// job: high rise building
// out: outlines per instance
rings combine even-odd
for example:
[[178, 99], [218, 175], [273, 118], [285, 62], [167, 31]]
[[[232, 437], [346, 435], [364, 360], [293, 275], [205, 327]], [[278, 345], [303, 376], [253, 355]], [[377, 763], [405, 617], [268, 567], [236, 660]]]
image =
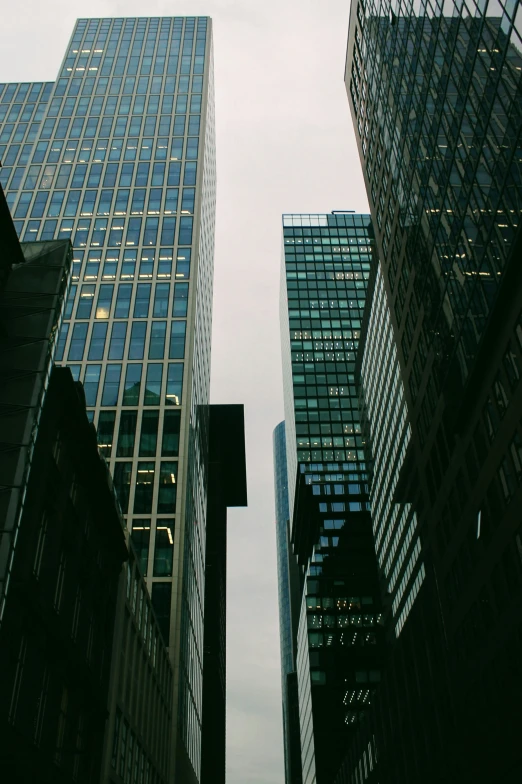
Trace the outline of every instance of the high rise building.
[[275, 429], [273, 434], [276, 529], [280, 639], [282, 708], [284, 744], [285, 778], [286, 784], [299, 784], [302, 780], [301, 767], [299, 721], [296, 663], [296, 650], [297, 628], [301, 582], [296, 560], [293, 554], [290, 536], [290, 526], [286, 448], [285, 423], [281, 422]]
[[281, 319], [289, 512], [291, 519], [291, 546], [300, 570], [302, 589], [295, 646], [303, 784], [332, 782], [346, 751], [346, 746], [367, 713], [380, 677], [383, 643], [381, 603], [369, 508], [367, 460], [359, 413], [359, 378], [356, 361], [374, 241], [370, 217], [342, 212], [328, 215], [283, 215], [283, 260], [281, 294]]
[[178, 781], [198, 781], [201, 773], [201, 749], [206, 501], [215, 193], [214, 108], [211, 22], [207, 17], [81, 19], [77, 21], [56, 82], [0, 85], [0, 158], [4, 164], [1, 176], [19, 236], [25, 239], [71, 238], [74, 250], [73, 279], [56, 355], [84, 385], [89, 415], [97, 428], [100, 448], [107, 459], [173, 667], [174, 706], [172, 745]]
[[[345, 78], [375, 231], [378, 263], [361, 366], [368, 433], [375, 455], [371, 494], [376, 550], [390, 608], [391, 649], [388, 666], [369, 720], [378, 751], [377, 776], [381, 782], [498, 782], [519, 778], [522, 772], [517, 738], [522, 728], [517, 706], [522, 689], [520, 666], [522, 610], [518, 597], [522, 580], [522, 543], [518, 508], [522, 478], [521, 385], [522, 351], [520, 253], [521, 249], [522, 11], [521, 2], [473, 4], [416, 2], [396, 3], [360, 0], [352, 4]], [[352, 781], [359, 762], [355, 755], [343, 781]]]

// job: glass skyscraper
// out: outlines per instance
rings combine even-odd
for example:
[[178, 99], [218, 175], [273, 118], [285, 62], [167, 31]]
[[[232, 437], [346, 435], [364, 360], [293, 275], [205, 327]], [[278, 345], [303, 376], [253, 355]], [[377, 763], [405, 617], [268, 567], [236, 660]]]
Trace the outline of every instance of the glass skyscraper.
[[[522, 582], [522, 533], [519, 513], [522, 490], [521, 378], [522, 374], [522, 277], [520, 259], [522, 248], [522, 3], [491, 0], [485, 2], [358, 0], [351, 7], [345, 79], [375, 232], [378, 259], [362, 364], [365, 411], [374, 456], [372, 510], [383, 588], [392, 614], [389, 663], [371, 713], [371, 731], [379, 751], [376, 775], [381, 782], [499, 782], [522, 777], [518, 740], [522, 727], [519, 711], [522, 612], [518, 598]], [[339, 782], [352, 781], [363, 758], [361, 744]]]
[[328, 215], [283, 215], [283, 255], [281, 297], [281, 313], [287, 464], [292, 547], [300, 569], [302, 586], [297, 636], [295, 643], [303, 784], [331, 782], [344, 757], [347, 742], [364, 719], [380, 677], [383, 636], [380, 596], [370, 514], [367, 457], [359, 411], [360, 375], [356, 365], [374, 241], [370, 216], [336, 212]]
[[74, 377], [83, 381], [90, 418], [97, 427], [100, 448], [107, 460], [174, 669], [176, 766], [181, 780], [200, 776], [206, 492], [215, 198], [214, 102], [211, 21], [206, 17], [78, 19], [55, 83], [0, 84], [0, 139], [1, 179], [19, 236], [24, 240], [70, 238], [74, 249], [72, 281], [56, 360], [70, 367]]

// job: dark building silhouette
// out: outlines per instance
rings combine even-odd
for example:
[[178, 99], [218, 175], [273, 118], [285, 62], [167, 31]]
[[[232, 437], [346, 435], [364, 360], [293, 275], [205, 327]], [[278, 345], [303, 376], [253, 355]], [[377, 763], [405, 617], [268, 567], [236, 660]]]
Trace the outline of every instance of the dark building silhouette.
[[[126, 556], [121, 517], [105, 463], [98, 455], [95, 432], [87, 420], [83, 389], [73, 381], [70, 370], [51, 366], [70, 273], [71, 251], [68, 240], [26, 244], [9, 252], [9, 261], [26, 260], [9, 271], [0, 297], [1, 449], [0, 518], [3, 522], [0, 543], [0, 762], [4, 777], [21, 783], [91, 782], [99, 780], [105, 725], [118, 576]], [[7, 211], [0, 210], [0, 235], [11, 221]]]
[[143, 559], [135, 552], [130, 534], [125, 532], [129, 557], [119, 577], [108, 706], [109, 714], [106, 727], [102, 768], [101, 784], [122, 784], [136, 775], [144, 782], [172, 782], [174, 762], [170, 740], [173, 720], [172, 667], [158, 619], [154, 611], [142, 571]]
[[337, 782], [489, 782], [517, 782], [522, 776], [520, 703], [522, 696], [522, 601], [520, 505], [522, 474], [522, 350], [521, 185], [522, 87], [521, 3], [487, 5], [468, 16], [464, 6], [442, 8], [425, 3], [377, 5], [370, 0], [352, 3], [345, 77], [375, 230], [378, 259], [360, 359], [365, 418], [373, 455], [371, 499], [376, 552], [386, 595], [390, 656], [376, 700], [340, 772]]
[[202, 742], [202, 784], [225, 784], [226, 778], [226, 583], [227, 553], [227, 507], [247, 506], [246, 464], [245, 453], [244, 410], [242, 405], [209, 405], [209, 445], [206, 548], [205, 590], [204, 594], [205, 626], [204, 630]]
[[276, 518], [276, 539], [278, 574], [279, 619], [280, 637], [282, 709], [284, 742], [285, 780], [287, 784], [302, 784], [298, 696], [296, 665], [296, 653], [297, 631], [301, 593], [301, 581], [296, 559], [292, 549], [291, 538], [288, 486], [285, 423], [281, 421], [273, 432], [275, 508]]

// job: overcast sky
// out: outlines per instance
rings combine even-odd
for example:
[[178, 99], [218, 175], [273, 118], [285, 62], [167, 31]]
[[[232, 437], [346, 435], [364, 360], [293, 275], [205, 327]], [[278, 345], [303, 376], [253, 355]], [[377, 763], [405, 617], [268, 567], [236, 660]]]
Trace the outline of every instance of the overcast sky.
[[23, 4], [4, 2], [0, 30], [0, 81], [54, 81], [76, 18], [101, 16], [208, 15], [213, 17], [216, 91], [218, 189], [212, 360], [212, 402], [245, 404], [249, 508], [229, 511], [227, 681], [228, 697], [227, 784], [284, 784], [280, 695], [280, 672], [271, 433], [283, 416], [278, 304], [282, 212], [328, 212], [335, 209], [368, 210], [343, 79], [350, 0], [116, 0], [26, 0]]

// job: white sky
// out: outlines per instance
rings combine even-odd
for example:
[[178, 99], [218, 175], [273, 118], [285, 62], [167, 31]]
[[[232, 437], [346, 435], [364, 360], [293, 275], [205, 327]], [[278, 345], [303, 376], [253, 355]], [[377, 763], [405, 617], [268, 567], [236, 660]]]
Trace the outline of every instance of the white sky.
[[367, 202], [343, 80], [350, 0], [181, 0], [172, 2], [129, 0], [25, 0], [24, 4], [4, 3], [0, 32], [0, 81], [54, 81], [76, 17], [207, 15], [213, 17], [216, 91], [218, 190], [212, 364], [212, 402], [245, 404], [249, 508], [229, 511], [227, 681], [228, 697], [227, 784], [284, 784], [280, 695], [280, 672], [272, 460], [272, 430], [283, 417], [278, 302], [282, 212], [328, 212], [336, 208], [367, 212]]

